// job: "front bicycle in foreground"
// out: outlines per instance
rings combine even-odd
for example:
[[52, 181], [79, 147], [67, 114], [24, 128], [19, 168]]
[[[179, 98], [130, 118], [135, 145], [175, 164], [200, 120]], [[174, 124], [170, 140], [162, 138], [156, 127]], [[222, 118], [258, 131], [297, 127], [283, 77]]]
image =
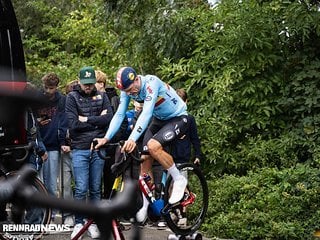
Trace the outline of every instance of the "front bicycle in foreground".
[[[100, 240], [106, 240], [111, 238], [112, 226], [112, 221], [122, 216], [126, 213], [131, 213], [134, 208], [134, 201], [137, 197], [136, 192], [136, 187], [132, 182], [128, 182], [122, 194], [117, 195], [115, 198], [109, 201], [101, 201], [94, 204], [90, 204], [83, 201], [72, 200], [68, 199], [61, 199], [34, 191], [32, 184], [36, 176], [36, 171], [26, 167], [19, 171], [17, 177], [6, 180], [0, 186], [0, 203], [5, 203], [14, 201], [18, 201], [24, 203], [24, 207], [32, 206], [34, 207], [53, 208], [74, 213], [82, 214], [93, 219], [98, 225], [101, 235]], [[137, 239], [139, 235], [138, 233], [139, 229], [135, 229], [136, 233], [133, 234], [133, 239]], [[22, 207], [21, 209], [22, 213], [24, 210]], [[15, 236], [18, 238], [19, 234]]]
[[[1, 224], [11, 225], [16, 224], [14, 225], [22, 224], [32, 226], [38, 225], [38, 226], [50, 224], [51, 209], [47, 207], [40, 207], [28, 206], [24, 208], [23, 205], [26, 203], [21, 202], [17, 199], [13, 199], [9, 202], [0, 203], [0, 216], [1, 222], [0, 227], [4, 225]], [[32, 145], [29, 144], [25, 145], [0, 147], [0, 187], [7, 181], [13, 180], [19, 178], [18, 166], [22, 165], [27, 157], [30, 148], [32, 148]], [[44, 195], [49, 195], [43, 183], [39, 178], [35, 177], [31, 183], [30, 181], [30, 188], [34, 192], [40, 193]], [[44, 231], [31, 228], [35, 230], [29, 232], [35, 240], [40, 239], [44, 233]], [[5, 233], [2, 228], [0, 232], [0, 238], [5, 240], [13, 238], [10, 235]]]

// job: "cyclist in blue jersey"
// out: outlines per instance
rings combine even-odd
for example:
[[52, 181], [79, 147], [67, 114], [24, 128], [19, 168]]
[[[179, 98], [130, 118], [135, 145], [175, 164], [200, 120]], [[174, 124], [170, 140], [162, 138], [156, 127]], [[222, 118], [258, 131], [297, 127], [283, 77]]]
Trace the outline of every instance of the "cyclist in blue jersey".
[[[95, 138], [98, 142], [96, 149], [110, 141], [119, 128], [123, 120], [126, 116], [126, 111], [129, 105], [131, 99], [144, 103], [143, 109], [130, 135], [124, 145], [122, 149], [127, 152], [132, 152], [136, 146], [136, 142], [144, 132], [142, 157], [144, 160], [141, 166], [140, 178], [145, 172], [152, 176], [152, 167], [153, 159], [157, 160], [168, 172], [172, 176], [174, 183], [171, 197], [169, 199], [169, 204], [174, 204], [182, 199], [187, 182], [187, 179], [180, 173], [175, 164], [171, 155], [164, 150], [164, 147], [177, 138], [181, 137], [188, 129], [187, 107], [184, 101], [180, 98], [172, 87], [160, 80], [157, 76], [151, 75], [137, 75], [136, 71], [130, 67], [124, 67], [118, 70], [116, 81], [117, 88], [121, 90], [120, 100], [120, 104], [117, 111], [114, 116], [104, 137], [105, 138]], [[143, 206], [136, 215], [137, 221], [143, 222], [147, 215], [147, 211], [149, 202], [143, 194]]]

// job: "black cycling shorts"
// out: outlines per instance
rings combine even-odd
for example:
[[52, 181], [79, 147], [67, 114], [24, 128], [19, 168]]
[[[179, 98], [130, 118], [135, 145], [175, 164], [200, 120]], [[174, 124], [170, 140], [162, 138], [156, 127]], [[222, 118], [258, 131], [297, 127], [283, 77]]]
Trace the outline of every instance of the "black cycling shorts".
[[144, 135], [143, 142], [143, 147], [142, 154], [149, 154], [147, 144], [151, 138], [156, 140], [164, 147], [168, 146], [171, 142], [178, 138], [179, 138], [184, 135], [189, 127], [188, 117], [185, 115], [181, 116], [175, 117], [174, 118], [167, 120], [160, 120], [156, 118], [153, 118], [151, 122]]

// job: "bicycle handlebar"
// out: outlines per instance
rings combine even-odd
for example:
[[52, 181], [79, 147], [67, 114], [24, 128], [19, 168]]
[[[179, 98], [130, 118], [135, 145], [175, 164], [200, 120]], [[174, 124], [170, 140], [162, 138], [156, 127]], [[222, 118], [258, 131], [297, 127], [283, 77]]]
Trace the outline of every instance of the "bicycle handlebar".
[[131, 181], [126, 182], [124, 191], [113, 199], [108, 201], [107, 200], [89, 204], [83, 201], [66, 199], [62, 199], [52, 196], [42, 194], [34, 191], [34, 188], [30, 185], [36, 176], [37, 172], [33, 169], [29, 167], [24, 167], [18, 171], [18, 177], [9, 179], [0, 184], [0, 202], [10, 202], [14, 199], [15, 202], [21, 203], [24, 207], [28, 205], [47, 208], [53, 208], [84, 215], [91, 217], [96, 221], [98, 225], [103, 226], [102, 230], [108, 238], [110, 233], [112, 219], [115, 219], [129, 213], [133, 213], [135, 206], [135, 201], [137, 198], [137, 186]]
[[[97, 151], [98, 156], [102, 159], [105, 160], [107, 160], [111, 158], [109, 156], [105, 156], [101, 153], [100, 149], [104, 149], [109, 147], [110, 146], [117, 146], [121, 147], [123, 146], [125, 142], [124, 140], [120, 140], [119, 142], [111, 143], [107, 143], [102, 146], [98, 149], [97, 149], [93, 151]], [[137, 150], [134, 150], [134, 151], [130, 153], [124, 152], [125, 156], [124, 160], [125, 159], [126, 161], [127, 156], [129, 156], [139, 164], [143, 162], [144, 160], [139, 157], [137, 153]], [[93, 149], [99, 143], [97, 142], [99, 141], [95, 140], [91, 143], [93, 143]]]
[[13, 145], [1, 146], [0, 149], [0, 155], [3, 156], [9, 155], [13, 153], [14, 151], [18, 151], [23, 150], [23, 152], [24, 154], [19, 158], [18, 159], [16, 155], [15, 161], [20, 162], [24, 161], [27, 157], [30, 149], [31, 149], [34, 147], [34, 143], [33, 142], [29, 142], [28, 144], [17, 145]]
[[15, 145], [1, 146], [0, 148], [0, 152], [7, 152], [15, 150], [30, 150], [33, 146], [34, 148], [34, 144], [31, 141], [30, 143], [21, 145]]

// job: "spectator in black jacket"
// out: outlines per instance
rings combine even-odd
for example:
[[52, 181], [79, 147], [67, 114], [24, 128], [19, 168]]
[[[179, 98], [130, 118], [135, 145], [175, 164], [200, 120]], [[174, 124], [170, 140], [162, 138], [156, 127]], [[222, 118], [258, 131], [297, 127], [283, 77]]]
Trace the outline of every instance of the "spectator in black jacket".
[[[99, 201], [101, 198], [101, 181], [104, 164], [104, 160], [100, 159], [96, 151], [90, 151], [91, 145], [93, 139], [99, 137], [103, 137], [105, 132], [113, 116], [112, 109], [109, 100], [104, 92], [97, 91], [95, 85], [96, 81], [95, 70], [91, 67], [85, 67], [80, 70], [79, 77], [80, 84], [74, 87], [74, 90], [67, 95], [66, 106], [66, 112], [68, 117], [71, 142], [73, 169], [75, 184], [75, 191], [74, 198], [78, 200], [85, 200], [88, 190], [90, 201]], [[75, 213], [75, 226], [70, 238], [73, 238], [80, 230], [83, 226], [84, 222], [84, 217]], [[96, 224], [91, 224], [88, 230], [91, 238], [98, 238], [100, 234]]]
[[[175, 163], [182, 163], [189, 162], [191, 158], [192, 148], [193, 146], [194, 152], [194, 157], [193, 162], [196, 164], [200, 164], [201, 154], [200, 141], [197, 130], [195, 119], [191, 114], [188, 114], [189, 128], [185, 135], [184, 135], [179, 139], [176, 140], [172, 147], [172, 155], [175, 161]], [[177, 89], [176, 91], [179, 96], [187, 103], [187, 94], [185, 90], [183, 89]]]

